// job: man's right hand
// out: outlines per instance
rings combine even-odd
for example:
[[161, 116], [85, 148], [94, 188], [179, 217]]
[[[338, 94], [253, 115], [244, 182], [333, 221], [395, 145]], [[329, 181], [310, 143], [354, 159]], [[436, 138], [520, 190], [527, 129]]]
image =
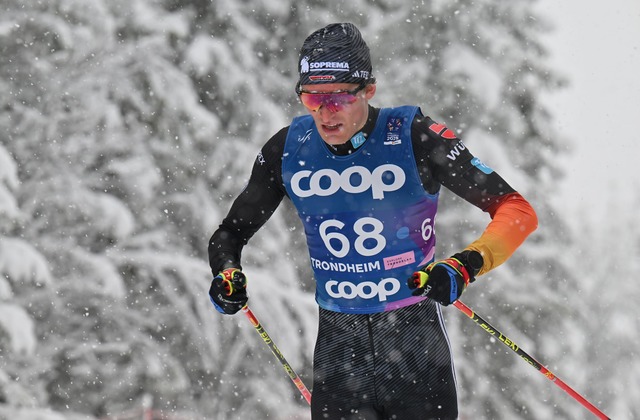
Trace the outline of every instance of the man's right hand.
[[245, 276], [240, 269], [232, 268], [227, 268], [216, 275], [212, 281], [209, 293], [210, 298], [215, 308], [220, 312], [224, 314], [235, 314], [246, 305], [248, 298], [246, 290], [246, 285], [247, 281]]

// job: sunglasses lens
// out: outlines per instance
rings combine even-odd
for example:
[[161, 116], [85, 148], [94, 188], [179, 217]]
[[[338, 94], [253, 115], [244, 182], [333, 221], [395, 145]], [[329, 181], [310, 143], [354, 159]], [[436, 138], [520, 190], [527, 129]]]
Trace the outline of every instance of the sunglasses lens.
[[315, 94], [303, 93], [300, 96], [300, 100], [305, 107], [312, 111], [316, 111], [322, 106], [323, 102], [323, 98], [322, 97], [326, 95]]
[[323, 106], [332, 112], [337, 112], [343, 109], [345, 105], [353, 103], [358, 99], [355, 95], [348, 92], [320, 94], [303, 92], [300, 96], [301, 101], [305, 107], [312, 111], [316, 111]]

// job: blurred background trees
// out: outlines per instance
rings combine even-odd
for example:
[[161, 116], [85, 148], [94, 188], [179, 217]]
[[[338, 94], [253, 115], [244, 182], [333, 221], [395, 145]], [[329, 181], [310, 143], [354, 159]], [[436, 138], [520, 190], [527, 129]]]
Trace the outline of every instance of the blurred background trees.
[[[207, 240], [248, 178], [252, 162], [263, 143], [302, 110], [294, 93], [298, 48], [308, 33], [333, 21], [350, 21], [359, 26], [371, 49], [379, 88], [373, 106], [420, 105], [424, 113], [454, 129], [472, 151], [533, 203], [540, 218], [540, 227], [508, 263], [486, 276], [465, 294], [465, 301], [586, 397], [614, 416], [640, 415], [638, 383], [620, 380], [640, 369], [632, 354], [638, 319], [633, 313], [634, 288], [600, 290], [602, 279], [640, 272], [638, 264], [620, 264], [606, 256], [638, 253], [640, 231], [588, 226], [578, 239], [566, 227], [569, 215], [550, 204], [564, 173], [555, 158], [567, 148], [566, 139], [549, 130], [551, 117], [538, 95], [559, 88], [563, 82], [549, 67], [545, 47], [536, 40], [551, 28], [532, 9], [532, 2], [360, 0], [327, 4], [313, 0], [266, 2], [255, 0], [55, 0], [43, 2], [0, 1], [0, 403], [0, 414], [12, 419], [37, 413], [43, 418], [110, 418], [140, 405], [144, 395], [151, 395], [156, 409], [175, 418], [308, 418], [306, 404], [245, 319], [217, 315], [206, 296], [211, 275], [206, 258]], [[287, 201], [244, 250], [245, 269], [249, 276], [252, 308], [309, 387], [316, 318], [312, 279], [301, 230]], [[581, 406], [451, 308], [445, 311], [456, 360], [460, 391], [461, 418], [580, 418], [586, 414]], [[444, 191], [438, 220], [439, 256], [447, 256], [479, 236], [489, 217]], [[605, 259], [591, 270], [574, 261]], [[582, 246], [588, 240], [611, 253]]]

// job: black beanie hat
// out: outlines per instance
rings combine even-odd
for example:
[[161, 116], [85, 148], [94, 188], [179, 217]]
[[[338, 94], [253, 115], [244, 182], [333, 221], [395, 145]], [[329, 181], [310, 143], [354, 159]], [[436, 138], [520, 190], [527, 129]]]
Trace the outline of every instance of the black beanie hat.
[[304, 42], [300, 51], [300, 59], [298, 64], [299, 80], [296, 91], [299, 91], [301, 85], [331, 83], [344, 83], [367, 84], [375, 83], [375, 79], [372, 75], [372, 67], [369, 49], [356, 26], [350, 23], [334, 23], [313, 32]]

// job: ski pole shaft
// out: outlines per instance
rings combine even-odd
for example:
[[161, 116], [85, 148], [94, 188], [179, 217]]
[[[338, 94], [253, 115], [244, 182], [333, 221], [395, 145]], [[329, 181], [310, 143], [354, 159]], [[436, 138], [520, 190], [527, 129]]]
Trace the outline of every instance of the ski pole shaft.
[[272, 352], [277, 358], [288, 375], [308, 403], [311, 404], [311, 394], [301, 379], [289, 364], [283, 355], [268, 334], [264, 329], [252, 311], [245, 305], [242, 309], [242, 311], [248, 318], [265, 343], [268, 345]]
[[573, 389], [523, 350], [515, 343], [510, 339], [504, 335], [489, 323], [477, 314], [460, 300], [453, 302], [453, 305], [476, 323], [484, 330], [491, 335], [498, 338], [498, 340], [521, 357], [525, 361], [539, 371], [554, 383], [579, 402], [592, 413], [600, 419], [610, 419], [609, 417]]

